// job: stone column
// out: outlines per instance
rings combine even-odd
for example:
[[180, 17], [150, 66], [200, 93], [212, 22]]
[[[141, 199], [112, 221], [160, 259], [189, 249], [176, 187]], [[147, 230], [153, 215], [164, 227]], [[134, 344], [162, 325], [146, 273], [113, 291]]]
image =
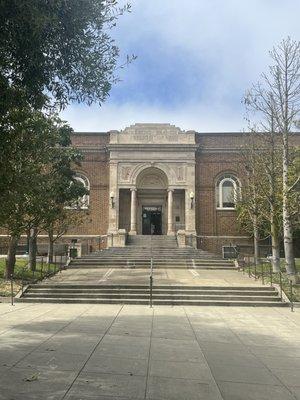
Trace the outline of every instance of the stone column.
[[172, 189], [168, 189], [168, 227], [167, 234], [170, 235], [174, 235], [173, 220], [173, 191]]
[[131, 211], [130, 234], [132, 235], [136, 235], [137, 233], [137, 221], [136, 217], [137, 211], [137, 190], [138, 189], [135, 188], [131, 189]]

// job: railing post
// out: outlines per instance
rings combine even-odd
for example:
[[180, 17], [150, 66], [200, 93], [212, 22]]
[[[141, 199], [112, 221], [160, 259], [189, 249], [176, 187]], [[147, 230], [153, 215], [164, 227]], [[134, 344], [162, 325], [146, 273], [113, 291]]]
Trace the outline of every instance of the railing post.
[[23, 296], [24, 281], [24, 266], [21, 270], [21, 292]]
[[293, 284], [292, 280], [289, 280], [290, 292], [290, 298], [291, 312], [295, 311], [294, 310], [293, 295]]
[[273, 276], [272, 265], [270, 265], [270, 286], [273, 286]]
[[249, 263], [248, 270], [248, 275], [250, 279], [251, 276], [251, 266]]
[[13, 274], [10, 275], [10, 276], [11, 296], [11, 305], [14, 306], [14, 300], [13, 285]]
[[43, 263], [44, 265], [43, 259], [43, 255], [41, 259], [41, 263], [40, 276], [42, 280], [43, 278]]
[[279, 275], [280, 289], [280, 296], [282, 302], [282, 275], [281, 271], [279, 271]]
[[150, 294], [149, 303], [151, 309], [152, 307], [152, 301], [153, 303], [152, 299], [153, 293], [152, 294], [153, 288], [153, 259], [151, 256], [150, 267], [150, 291], [149, 296]]
[[254, 265], [254, 272], [255, 282], [257, 280], [256, 276], [257, 272], [256, 262]]
[[264, 286], [264, 264], [263, 263], [261, 264], [262, 270], [262, 274], [261, 275], [262, 279], [262, 283]]
[[62, 266], [63, 262], [62, 261], [62, 257], [63, 257], [61, 253], [60, 260], [60, 272], [62, 272]]

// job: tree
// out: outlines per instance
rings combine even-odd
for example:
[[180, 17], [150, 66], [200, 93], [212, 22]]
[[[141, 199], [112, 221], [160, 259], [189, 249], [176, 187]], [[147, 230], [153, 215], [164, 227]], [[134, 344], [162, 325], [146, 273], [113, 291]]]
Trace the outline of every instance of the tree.
[[[106, 99], [113, 83], [118, 80], [116, 70], [130, 62], [134, 57], [128, 57], [123, 65], [117, 66], [119, 50], [109, 33], [116, 23], [119, 16], [130, 10], [129, 4], [119, 7], [117, 0], [58, 0], [54, 1], [36, 0], [1, 0], [0, 5], [0, 91], [1, 95], [0, 102], [0, 198], [1, 204], [6, 201], [12, 202], [8, 198], [17, 188], [8, 187], [8, 181], [11, 185], [16, 182], [14, 176], [9, 176], [11, 171], [7, 166], [11, 164], [11, 160], [15, 160], [17, 150], [19, 159], [27, 151], [25, 142], [15, 132], [21, 130], [22, 116], [24, 128], [28, 125], [28, 115], [34, 111], [42, 111], [48, 115], [67, 106], [70, 102], [101, 103]], [[39, 134], [39, 128], [36, 132], [30, 128], [30, 135]], [[12, 126], [17, 123], [15, 131]], [[11, 139], [14, 143], [11, 147]]]
[[[27, 216], [31, 201], [34, 195], [34, 189], [37, 185], [40, 179], [41, 163], [44, 159], [45, 146], [52, 134], [52, 130], [48, 120], [39, 112], [33, 113], [30, 108], [10, 110], [6, 118], [2, 118], [2, 126], [7, 135], [2, 135], [0, 142], [0, 155], [9, 147], [11, 156], [7, 160], [7, 162], [2, 164], [0, 170], [0, 181], [6, 188], [5, 192], [6, 196], [1, 193], [0, 226], [6, 228], [10, 236], [7, 268], [6, 275], [8, 278], [13, 271], [15, 258], [15, 251], [20, 235], [27, 230]], [[19, 151], [20, 142], [22, 145], [22, 152]]]
[[[70, 200], [70, 190], [62, 190], [69, 186], [73, 178], [75, 192], [72, 188], [72, 194], [75, 198], [87, 192], [73, 177], [74, 173], [71, 168], [71, 164], [79, 160], [80, 155], [77, 150], [70, 147], [70, 134], [72, 130], [56, 117], [46, 117], [43, 113], [29, 109], [17, 109], [8, 116], [6, 130], [10, 132], [5, 138], [4, 148], [9, 144], [11, 151], [11, 156], [4, 170], [1, 170], [1, 176], [6, 182], [9, 192], [0, 209], [0, 226], [6, 228], [10, 236], [6, 278], [13, 274], [15, 259], [15, 250], [20, 236], [23, 232], [34, 231], [31, 236], [33, 248], [35, 247], [34, 238], [40, 225], [45, 217], [46, 210], [53, 209], [53, 204], [49, 200], [57, 188], [50, 190], [50, 183], [55, 183], [59, 186], [61, 195]], [[34, 250], [30, 259], [34, 270], [35, 258]], [[19, 145], [23, 149], [20, 153]], [[1, 147], [4, 142], [0, 142]], [[10, 124], [13, 119], [14, 123]]]
[[238, 220], [245, 230], [246, 230], [253, 236], [254, 254], [254, 259], [255, 265], [259, 265], [259, 237], [260, 225], [262, 225], [262, 219], [259, 218], [260, 214], [260, 210], [259, 208], [261, 205], [258, 198], [257, 177], [258, 173], [253, 144], [248, 138], [249, 142], [242, 150], [242, 161], [244, 168], [245, 175], [246, 177], [242, 195], [237, 197], [236, 206], [237, 210]]
[[[47, 155], [45, 155], [43, 170], [40, 176], [40, 182], [31, 203], [31, 208], [28, 215], [31, 217], [30, 225], [29, 248], [29, 264], [31, 269], [35, 270], [37, 245], [36, 245], [38, 232], [44, 227], [56, 222], [65, 220], [65, 225], [67, 225], [67, 221], [71, 219], [75, 224], [75, 218], [71, 218], [64, 212], [64, 208], [83, 196], [87, 194], [87, 189], [79, 182], [75, 178], [75, 173], [72, 169], [73, 165], [78, 165], [83, 157], [81, 153], [78, 149], [71, 147], [71, 140], [70, 136], [73, 131], [68, 125], [56, 117], [53, 117], [54, 134], [56, 135], [56, 145], [47, 150]], [[82, 219], [77, 218], [77, 223], [82, 222]]]
[[87, 210], [73, 209], [68, 209], [62, 206], [58, 211], [52, 214], [52, 218], [49, 213], [48, 216], [45, 220], [43, 227], [48, 234], [49, 241], [48, 254], [48, 263], [53, 262], [54, 250], [54, 246], [55, 242], [71, 229], [81, 224], [86, 219], [89, 214]]
[[269, 53], [273, 63], [269, 68], [268, 73], [263, 74], [261, 82], [253, 86], [247, 99], [248, 104], [260, 115], [262, 121], [269, 121], [272, 117], [273, 130], [279, 134], [281, 139], [282, 159], [282, 216], [286, 270], [292, 279], [297, 279], [293, 246], [293, 224], [291, 210], [290, 167], [292, 162], [290, 144], [290, 139], [297, 120], [300, 114], [300, 42], [293, 41], [288, 37]]
[[70, 134], [72, 130], [67, 125], [62, 125], [60, 131], [62, 140], [59, 147], [53, 153], [53, 157], [45, 175], [44, 190], [43, 196], [40, 202], [41, 220], [39, 225], [41, 229], [47, 232], [49, 237], [49, 244], [48, 259], [50, 263], [53, 258], [53, 243], [71, 228], [82, 223], [88, 213], [86, 209], [82, 209], [81, 199], [85, 196], [89, 194], [87, 189], [76, 179], [75, 173], [72, 169], [74, 165], [79, 165], [82, 155], [76, 148], [71, 147]]
[[272, 246], [272, 264], [274, 273], [280, 271], [280, 237], [281, 229], [282, 199], [282, 183], [280, 179], [282, 175], [281, 164], [281, 152], [278, 146], [278, 135], [271, 131], [267, 132], [265, 125], [262, 132], [258, 132], [258, 127], [248, 133], [242, 151], [242, 161], [247, 177], [245, 187], [243, 187], [243, 195], [237, 205], [238, 219], [244, 223], [245, 217], [245, 211], [249, 216], [253, 230], [255, 254], [255, 261], [258, 253], [258, 233], [261, 232], [262, 236], [271, 236]]
[[[102, 103], [108, 95], [112, 85], [116, 80], [115, 72], [119, 50], [109, 33], [110, 29], [114, 27], [119, 16], [130, 9], [129, 4], [119, 8], [117, 0], [58, 0], [54, 1], [36, 0], [1, 0], [0, 5], [0, 50], [1, 54], [0, 65], [0, 91], [2, 95], [0, 106], [0, 114], [4, 114], [9, 109], [20, 105], [20, 101], [24, 101], [35, 109], [40, 109], [54, 105], [63, 108], [70, 102], [84, 102], [90, 104], [94, 102]], [[17, 91], [20, 97], [14, 96]]]
[[[53, 111], [64, 108], [71, 102], [102, 103], [108, 95], [112, 84], [118, 80], [116, 73], [119, 50], [109, 32], [115, 25], [119, 16], [130, 9], [129, 4], [119, 8], [117, 0], [58, 0], [54, 1], [36, 0], [1, 0], [0, 5], [0, 90], [1, 94], [0, 107], [0, 202], [5, 205], [0, 212], [0, 223], [9, 229], [11, 239], [7, 273], [12, 272], [15, 250], [19, 237], [22, 232], [31, 230], [33, 249], [41, 214], [36, 212], [40, 204], [39, 189], [44, 183], [41, 155], [49, 144], [48, 139]], [[125, 65], [136, 57], [127, 57]], [[44, 153], [45, 160], [48, 154]], [[49, 119], [42, 112], [48, 115]]]

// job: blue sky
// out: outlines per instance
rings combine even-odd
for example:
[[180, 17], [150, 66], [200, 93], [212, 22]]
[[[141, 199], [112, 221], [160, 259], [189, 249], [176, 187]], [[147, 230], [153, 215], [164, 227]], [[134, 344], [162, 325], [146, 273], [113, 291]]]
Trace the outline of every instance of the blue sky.
[[62, 115], [76, 131], [105, 131], [113, 129], [122, 129], [136, 122], [169, 122], [185, 130], [192, 129], [200, 132], [211, 131], [240, 131], [245, 127], [244, 112], [241, 100], [246, 89], [256, 82], [269, 64], [268, 51], [283, 38], [289, 35], [296, 40], [300, 40], [300, 0], [131, 0], [132, 12], [120, 18], [113, 35], [121, 51], [120, 64], [127, 54], [135, 54], [138, 58], [120, 73], [121, 82], [114, 86], [107, 101], [101, 106], [70, 105]]

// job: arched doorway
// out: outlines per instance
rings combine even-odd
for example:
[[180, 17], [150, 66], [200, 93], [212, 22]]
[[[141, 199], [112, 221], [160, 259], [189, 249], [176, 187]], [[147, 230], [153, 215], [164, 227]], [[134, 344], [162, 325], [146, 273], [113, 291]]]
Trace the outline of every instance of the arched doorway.
[[167, 229], [166, 212], [166, 204], [168, 184], [168, 179], [165, 173], [161, 169], [153, 167], [149, 167], [140, 172], [136, 179], [136, 185], [138, 202], [137, 207], [137, 215], [141, 217], [137, 219], [137, 232], [145, 235], [157, 235], [166, 234]]
[[121, 188], [119, 193], [120, 197], [119, 206], [119, 228], [124, 229], [131, 235], [174, 235], [177, 230], [185, 228], [185, 189], [173, 187], [170, 183], [170, 179], [165, 171], [157, 167], [153, 167], [147, 166], [138, 172], [133, 177], [130, 188]]

